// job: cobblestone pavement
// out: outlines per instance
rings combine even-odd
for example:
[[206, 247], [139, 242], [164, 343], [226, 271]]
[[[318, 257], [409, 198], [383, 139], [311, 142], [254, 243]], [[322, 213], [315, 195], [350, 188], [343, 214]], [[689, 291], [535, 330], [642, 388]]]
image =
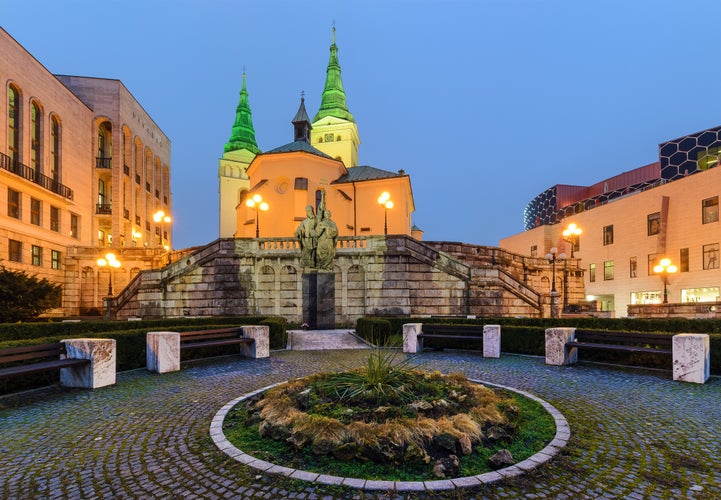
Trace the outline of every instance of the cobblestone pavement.
[[502, 359], [484, 359], [476, 352], [429, 352], [418, 355], [417, 361], [426, 368], [465, 373], [468, 377], [514, 387], [533, 393], [560, 409], [570, 423], [572, 436], [568, 446], [549, 463], [521, 477], [473, 490], [460, 490], [432, 495], [371, 492], [317, 485], [263, 474], [234, 462], [216, 449], [208, 436], [211, 418], [224, 404], [242, 394], [296, 376], [358, 365], [366, 354], [360, 350], [331, 351], [280, 351], [258, 360], [229, 357], [184, 364], [181, 372], [159, 375], [140, 370], [118, 374], [117, 385], [92, 391], [47, 389], [0, 399], [0, 498], [233, 498], [296, 499], [443, 498], [463, 499], [482, 498], [650, 498], [721, 498], [721, 378], [712, 378], [705, 386], [671, 381], [668, 373], [583, 364], [572, 367], [547, 367], [540, 358], [503, 355]]

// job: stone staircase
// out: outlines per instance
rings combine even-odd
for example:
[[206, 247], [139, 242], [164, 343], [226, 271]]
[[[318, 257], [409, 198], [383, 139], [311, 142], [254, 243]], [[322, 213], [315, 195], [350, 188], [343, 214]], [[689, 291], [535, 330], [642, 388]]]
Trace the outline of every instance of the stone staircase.
[[356, 335], [354, 330], [348, 329], [339, 329], [337, 330], [288, 330], [288, 336], [287, 349], [292, 350], [324, 350], [347, 349], [365, 349], [370, 346], [362, 339]]

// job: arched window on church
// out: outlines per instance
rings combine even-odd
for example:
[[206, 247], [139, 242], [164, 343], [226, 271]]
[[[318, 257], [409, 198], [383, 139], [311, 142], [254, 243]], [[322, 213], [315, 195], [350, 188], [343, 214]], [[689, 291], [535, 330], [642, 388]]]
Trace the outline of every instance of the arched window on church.
[[322, 192], [319, 188], [315, 193], [315, 204], [316, 214], [322, 198]]

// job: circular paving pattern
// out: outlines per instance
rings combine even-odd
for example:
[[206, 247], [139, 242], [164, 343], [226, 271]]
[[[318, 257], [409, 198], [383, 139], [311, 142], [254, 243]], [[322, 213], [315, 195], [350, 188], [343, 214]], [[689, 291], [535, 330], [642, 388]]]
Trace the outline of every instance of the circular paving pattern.
[[[307, 482], [264, 472], [238, 463], [219, 451], [207, 433], [217, 410], [238, 396], [286, 380], [323, 371], [344, 370], [361, 365], [367, 353], [361, 350], [272, 352], [268, 359], [223, 358], [183, 364], [180, 372], [159, 375], [140, 370], [118, 374], [116, 385], [92, 391], [50, 389], [0, 398], [0, 498], [25, 499], [48, 498], [275, 499], [331, 500], [336, 499], [459, 499], [458, 490], [432, 492], [364, 491], [343, 486]], [[515, 388], [537, 395], [557, 408], [566, 418], [572, 433], [567, 445], [553, 459], [524, 474], [462, 490], [463, 500], [535, 498], [721, 499], [721, 379], [713, 377], [704, 385], [673, 382], [669, 373], [583, 364], [567, 367], [546, 366], [542, 358], [503, 355], [500, 359], [483, 358], [480, 352], [447, 351], [426, 352], [414, 357], [420, 368], [448, 373], [462, 372], [469, 378]]]

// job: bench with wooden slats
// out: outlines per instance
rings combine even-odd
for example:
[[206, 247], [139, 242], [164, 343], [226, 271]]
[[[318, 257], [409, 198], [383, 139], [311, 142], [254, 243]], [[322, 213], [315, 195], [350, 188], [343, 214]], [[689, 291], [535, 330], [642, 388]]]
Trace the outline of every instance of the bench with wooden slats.
[[247, 338], [243, 337], [243, 331], [241, 327], [236, 327], [232, 328], [227, 328], [193, 331], [180, 332], [180, 350], [208, 347], [214, 347], [239, 344], [249, 344], [255, 341], [253, 338]]
[[[0, 349], [0, 379], [16, 377], [29, 374], [87, 365], [91, 363], [91, 359], [83, 359], [67, 358], [65, 344], [61, 342], [46, 344]], [[10, 363], [11, 366], [2, 366]]]
[[423, 342], [424, 339], [438, 339], [472, 341], [483, 341], [483, 335], [484, 325], [459, 325], [437, 324], [423, 324], [421, 333], [417, 337], [419, 342]]
[[570, 341], [565, 344], [566, 349], [576, 348], [617, 351], [635, 353], [672, 355], [672, 336], [663, 334], [586, 330], [575, 330], [574, 341]]

